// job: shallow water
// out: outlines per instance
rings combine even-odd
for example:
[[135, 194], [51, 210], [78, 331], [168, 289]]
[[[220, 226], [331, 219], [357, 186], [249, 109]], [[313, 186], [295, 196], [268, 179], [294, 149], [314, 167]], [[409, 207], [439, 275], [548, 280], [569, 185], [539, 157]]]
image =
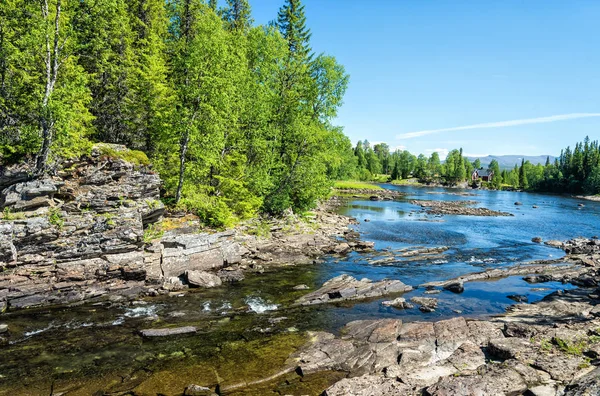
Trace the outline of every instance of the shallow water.
[[[414, 286], [430, 281], [442, 280], [468, 273], [505, 266], [528, 260], [562, 257], [563, 251], [531, 242], [532, 237], [565, 240], [579, 235], [589, 237], [600, 233], [600, 203], [583, 201], [567, 197], [509, 192], [476, 191], [474, 196], [443, 195], [444, 189], [384, 186], [410, 193], [405, 199], [391, 202], [356, 199], [339, 209], [341, 213], [356, 217], [361, 223], [356, 227], [364, 239], [375, 242], [377, 252], [373, 254], [351, 254], [344, 258], [328, 257], [323, 264], [283, 269], [276, 272], [248, 276], [241, 284], [174, 297], [155, 298], [133, 304], [119, 302], [14, 312], [2, 315], [2, 322], [10, 325], [10, 345], [0, 350], [0, 394], [48, 394], [53, 383], [56, 390], [73, 388], [72, 394], [91, 394], [98, 390], [135, 389], [136, 394], [179, 394], [189, 382], [211, 386], [261, 378], [281, 369], [290, 352], [303, 343], [305, 330], [322, 330], [337, 332], [348, 321], [384, 317], [399, 317], [405, 320], [437, 320], [459, 314], [476, 317], [500, 314], [514, 302], [506, 297], [513, 294], [526, 295], [531, 303], [554, 291], [571, 287], [557, 282], [529, 285], [519, 275], [498, 280], [466, 283], [464, 292], [458, 295], [444, 290], [432, 296], [439, 299], [439, 307], [434, 313], [424, 314], [417, 309], [399, 310], [381, 306], [382, 298], [363, 302], [295, 308], [290, 304], [308, 291], [294, 291], [293, 286], [305, 283], [313, 290], [329, 279], [343, 273], [375, 280], [386, 278], [397, 279]], [[430, 216], [423, 213], [419, 207], [410, 203], [412, 199], [451, 200], [473, 200], [490, 209], [514, 213], [513, 217]], [[199, 334], [156, 340], [143, 340], [136, 334], [141, 328], [192, 325], [199, 327]], [[400, 259], [382, 264], [372, 264], [377, 260], [394, 256], [396, 250], [411, 247], [433, 247], [448, 246], [450, 250], [428, 258]], [[313, 379], [314, 389], [290, 377], [286, 387], [273, 385], [292, 393], [313, 394], [338, 377], [331, 373]], [[418, 288], [403, 297], [423, 295], [424, 289]], [[268, 394], [263, 387], [254, 394]], [[523, 202], [523, 206], [514, 206], [515, 201]]]

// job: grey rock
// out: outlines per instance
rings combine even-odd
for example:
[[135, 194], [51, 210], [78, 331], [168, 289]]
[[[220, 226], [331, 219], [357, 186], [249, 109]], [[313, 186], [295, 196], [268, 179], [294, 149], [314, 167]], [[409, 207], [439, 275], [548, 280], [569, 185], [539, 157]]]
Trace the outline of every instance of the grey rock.
[[583, 358], [576, 356], [568, 356], [560, 354], [552, 355], [540, 354], [536, 356], [532, 366], [533, 367], [546, 372], [550, 375], [552, 379], [560, 381], [571, 381], [575, 376], [578, 371], [580, 371], [584, 362]]
[[243, 280], [244, 280], [244, 274], [242, 270], [238, 269], [233, 270], [228, 268], [229, 269], [224, 269], [217, 272], [217, 276], [223, 281], [221, 282], [239, 282]]
[[448, 362], [452, 364], [458, 371], [471, 370], [475, 370], [479, 367], [485, 364], [485, 356], [480, 347], [469, 341], [464, 341], [448, 358]]
[[519, 338], [510, 337], [512, 338], [508, 338], [490, 339], [488, 346], [488, 352], [493, 356], [503, 359], [518, 359], [524, 357], [529, 356], [533, 350], [533, 346], [529, 341]]
[[393, 307], [399, 309], [410, 309], [414, 308], [414, 305], [410, 303], [406, 302], [405, 298], [401, 297], [396, 298], [396, 299], [388, 301], [383, 301], [381, 304], [384, 306], [389, 307]]
[[342, 379], [323, 392], [323, 396], [364, 396], [375, 395], [380, 396], [413, 395], [417, 394], [408, 385], [400, 383], [394, 379], [386, 378], [374, 375], [366, 375], [359, 377]]
[[545, 241], [544, 244], [548, 246], [559, 248], [563, 248], [563, 242], [556, 240], [548, 240], [550, 241]]
[[8, 325], [6, 324], [0, 324], [0, 334], [2, 334], [8, 332]]
[[450, 283], [444, 286], [444, 289], [448, 290], [454, 293], [461, 293], [464, 291], [464, 287], [463, 282], [459, 281], [451, 283]]
[[221, 278], [214, 274], [208, 272], [202, 271], [186, 271], [186, 276], [188, 284], [195, 287], [207, 288], [211, 288], [221, 286], [222, 282]]
[[430, 396], [453, 396], [476, 395], [498, 395], [515, 396], [523, 394], [527, 389], [527, 385], [519, 374], [513, 370], [508, 368], [504, 368], [499, 365], [487, 365], [484, 373], [478, 375], [459, 377], [450, 376], [442, 378], [439, 382], [425, 390], [424, 394]]
[[475, 321], [468, 321], [467, 324], [469, 331], [471, 340], [478, 345], [482, 346], [487, 347], [490, 339], [495, 339], [505, 337], [502, 331], [503, 323], [498, 323], [486, 321]]
[[436, 298], [420, 297], [411, 297], [410, 301], [418, 305], [420, 310], [425, 313], [432, 312], [436, 310], [438, 301]]
[[299, 285], [295, 286], [294, 285], [293, 290], [309, 290], [310, 288], [310, 287], [304, 284]]
[[597, 368], [589, 373], [575, 380], [568, 385], [565, 390], [564, 396], [585, 396], [600, 395], [600, 368]]
[[349, 275], [344, 274], [331, 279], [323, 284], [321, 288], [311, 293], [305, 295], [301, 297], [296, 301], [295, 305], [312, 305], [333, 302], [351, 300], [357, 300], [410, 291], [412, 287], [405, 284], [398, 280], [383, 280], [378, 282], [374, 282], [367, 279], [360, 280], [360, 281]]
[[528, 302], [528, 297], [525, 295], [508, 295], [507, 298], [519, 303], [523, 302], [526, 303]]
[[217, 394], [213, 392], [210, 388], [197, 385], [193, 384], [191, 384], [186, 387], [184, 391], [184, 396], [216, 396]]
[[172, 328], [152, 329], [148, 329], [140, 330], [140, 334], [144, 337], [161, 337], [177, 335], [184, 334], [194, 333], [197, 331], [196, 327], [190, 326], [183, 327]]

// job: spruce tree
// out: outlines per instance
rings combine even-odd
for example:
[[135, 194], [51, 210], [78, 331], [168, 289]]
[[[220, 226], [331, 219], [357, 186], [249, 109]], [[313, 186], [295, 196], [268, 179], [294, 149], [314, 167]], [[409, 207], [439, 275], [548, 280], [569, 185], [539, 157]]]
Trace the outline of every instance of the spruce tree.
[[248, 0], [227, 0], [228, 7], [223, 10], [223, 18], [229, 30], [243, 33], [248, 31], [252, 25], [251, 10]]
[[304, 5], [301, 4], [301, 0], [286, 0], [286, 2], [279, 11], [277, 21], [280, 32], [286, 40], [288, 44], [289, 52], [290, 56], [302, 62], [310, 60], [311, 49], [309, 43], [311, 35], [310, 31], [306, 26], [306, 18], [304, 12]]

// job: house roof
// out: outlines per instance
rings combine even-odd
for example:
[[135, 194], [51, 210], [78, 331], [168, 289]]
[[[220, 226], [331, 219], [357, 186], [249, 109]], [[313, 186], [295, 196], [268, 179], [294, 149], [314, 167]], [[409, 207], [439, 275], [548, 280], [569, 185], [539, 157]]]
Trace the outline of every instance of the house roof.
[[478, 173], [479, 177], [488, 177], [492, 175], [493, 173], [494, 172], [490, 169], [480, 169], [475, 171], [479, 172]]

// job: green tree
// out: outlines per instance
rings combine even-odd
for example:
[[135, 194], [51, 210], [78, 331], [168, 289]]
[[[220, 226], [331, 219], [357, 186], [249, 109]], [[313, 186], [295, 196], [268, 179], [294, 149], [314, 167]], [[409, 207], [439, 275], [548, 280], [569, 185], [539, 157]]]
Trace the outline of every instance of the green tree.
[[229, 30], [235, 31], [243, 33], [248, 31], [252, 25], [251, 10], [248, 0], [227, 0], [227, 7], [223, 11], [223, 18]]
[[525, 160], [523, 158], [522, 161], [520, 168], [519, 166], [518, 174], [518, 178], [519, 188], [523, 189], [525, 190], [529, 188], [529, 186], [525, 164]]

